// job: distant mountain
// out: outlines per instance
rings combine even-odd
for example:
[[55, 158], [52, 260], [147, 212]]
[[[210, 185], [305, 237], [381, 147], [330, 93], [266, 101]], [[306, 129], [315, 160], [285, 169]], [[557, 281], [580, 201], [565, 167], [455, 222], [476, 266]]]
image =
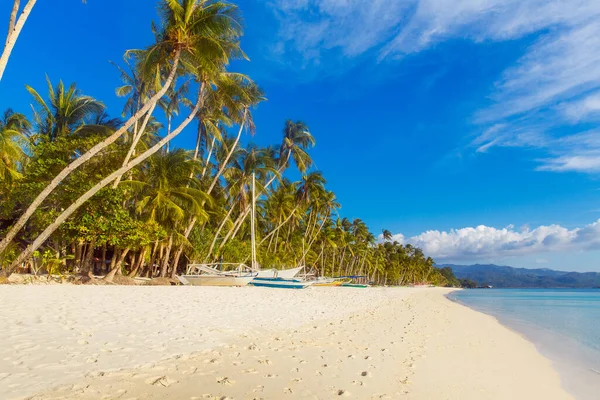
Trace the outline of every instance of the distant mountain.
[[450, 267], [455, 275], [459, 279], [469, 279], [474, 281], [480, 285], [490, 285], [497, 288], [592, 288], [600, 286], [600, 273], [592, 272], [582, 273], [551, 270], [546, 268], [540, 269], [515, 268], [507, 266], [499, 266], [491, 264], [485, 265], [480, 264], [470, 265], [458, 265], [444, 264], [437, 267]]

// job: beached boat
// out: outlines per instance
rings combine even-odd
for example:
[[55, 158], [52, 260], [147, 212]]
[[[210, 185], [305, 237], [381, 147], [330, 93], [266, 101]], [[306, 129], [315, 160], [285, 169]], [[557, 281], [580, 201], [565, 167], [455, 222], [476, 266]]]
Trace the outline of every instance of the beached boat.
[[323, 287], [331, 287], [340, 286], [344, 283], [342, 281], [334, 279], [335, 278], [318, 278], [314, 281], [312, 286]]
[[282, 288], [287, 289], [303, 289], [308, 287], [312, 285], [312, 282], [303, 281], [299, 279], [289, 279], [278, 277], [272, 278], [256, 277], [250, 282], [250, 286], [251, 285], [259, 287]]
[[366, 284], [346, 283], [342, 283], [341, 286], [344, 287], [361, 288], [367, 288], [371, 286], [367, 284]]
[[[256, 260], [255, 227], [255, 177], [253, 173], [252, 180], [252, 198], [251, 211], [252, 209], [251, 220], [252, 266], [249, 267], [244, 264], [218, 263], [219, 264], [194, 264], [188, 265], [187, 274], [182, 276], [182, 281], [186, 281], [195, 286], [247, 286], [258, 274], [258, 265]], [[236, 267], [231, 268], [232, 264]]]
[[287, 269], [283, 270], [271, 269], [262, 270], [258, 271], [258, 278], [276, 278], [278, 277], [286, 279], [291, 279], [295, 277], [304, 267], [296, 267], [298, 268]]
[[[194, 286], [246, 286], [257, 276], [257, 272], [251, 272], [250, 268], [242, 264], [192, 264], [188, 266], [187, 273], [181, 277]], [[221, 270], [231, 265], [236, 265], [236, 268], [232, 270]], [[217, 265], [222, 269], [216, 269]]]
[[367, 288], [371, 286], [367, 283], [367, 277], [365, 276], [342, 276], [340, 277], [335, 278], [337, 279], [341, 279], [342, 284], [341, 285], [342, 287], [363, 288]]

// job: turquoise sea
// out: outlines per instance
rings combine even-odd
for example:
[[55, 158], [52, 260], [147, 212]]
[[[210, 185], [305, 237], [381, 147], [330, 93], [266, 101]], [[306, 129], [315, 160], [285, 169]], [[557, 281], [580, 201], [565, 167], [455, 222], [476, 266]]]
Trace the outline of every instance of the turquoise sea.
[[556, 369], [561, 375], [563, 386], [579, 400], [600, 399], [600, 289], [478, 289], [453, 292], [449, 298], [479, 311], [496, 317], [502, 324], [519, 333], [535, 344], [539, 351], [553, 362]]

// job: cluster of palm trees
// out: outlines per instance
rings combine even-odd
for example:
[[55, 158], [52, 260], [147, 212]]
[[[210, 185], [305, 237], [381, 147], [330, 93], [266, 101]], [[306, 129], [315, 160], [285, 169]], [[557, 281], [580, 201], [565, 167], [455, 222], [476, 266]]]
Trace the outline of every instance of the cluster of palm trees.
[[[244, 132], [254, 133], [252, 110], [265, 98], [261, 90], [248, 76], [229, 71], [230, 60], [246, 58], [239, 44], [242, 28], [238, 7], [228, 2], [201, 0], [162, 0], [159, 4], [161, 20], [153, 26], [156, 41], [145, 49], [126, 52], [122, 66], [117, 65], [123, 83], [115, 92], [126, 99], [122, 118], [110, 118], [102, 102], [83, 94], [76, 86], [48, 81], [47, 94], [27, 86], [35, 108], [31, 119], [8, 109], [0, 122], [0, 264], [5, 275], [23, 267], [34, 272], [103, 274], [108, 281], [119, 275], [158, 277], [176, 276], [190, 262], [248, 262], [250, 258], [250, 205], [255, 201], [258, 260], [263, 267], [310, 266], [323, 275], [365, 275], [379, 284], [445, 283], [444, 278], [419, 249], [392, 242], [385, 236], [380, 243], [361, 220], [350, 221], [339, 216], [337, 200], [320, 172], [313, 170], [309, 150], [316, 142], [303, 122], [285, 121], [281, 145], [260, 148], [252, 144], [241, 146]], [[191, 150], [169, 148], [169, 141], [186, 129], [195, 129], [197, 141]], [[302, 179], [294, 183], [284, 177], [290, 168], [298, 169]], [[255, 180], [255, 199], [251, 192]]]

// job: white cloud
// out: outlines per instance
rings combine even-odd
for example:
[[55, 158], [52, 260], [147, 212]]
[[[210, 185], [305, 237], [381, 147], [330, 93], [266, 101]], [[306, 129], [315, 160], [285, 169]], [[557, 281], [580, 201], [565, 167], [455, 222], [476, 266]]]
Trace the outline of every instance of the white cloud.
[[586, 96], [579, 100], [565, 103], [559, 107], [565, 117], [575, 123], [576, 123], [589, 118], [595, 118], [600, 117], [600, 91], [599, 91]]
[[589, 250], [600, 248], [600, 220], [581, 228], [568, 229], [559, 225], [540, 226], [534, 229], [525, 228], [516, 231], [512, 225], [501, 229], [482, 225], [447, 231], [427, 231], [412, 237], [405, 237], [401, 234], [395, 235], [396, 240], [401, 243], [409, 243], [415, 246], [422, 248], [425, 254], [434, 258], [438, 262], [446, 260], [476, 260], [535, 254], [558, 251]]
[[370, 53], [380, 60], [399, 58], [428, 49], [449, 39], [464, 39], [479, 43], [517, 39], [535, 33], [538, 37], [514, 65], [507, 68], [490, 92], [490, 105], [476, 113], [474, 120], [481, 132], [471, 143], [477, 153], [487, 153], [497, 146], [532, 147], [546, 151], [549, 155], [540, 161], [539, 170], [600, 173], [600, 146], [571, 145], [568, 150], [561, 148], [564, 127], [576, 127], [568, 131], [572, 139], [583, 138], [576, 125], [598, 120], [600, 116], [600, 13], [600, 0], [372, 0], [367, 4], [361, 0], [271, 0], [270, 5], [275, 10], [281, 25], [278, 47], [283, 55], [300, 54], [304, 64], [319, 64], [324, 56], [333, 54], [347, 60]]

